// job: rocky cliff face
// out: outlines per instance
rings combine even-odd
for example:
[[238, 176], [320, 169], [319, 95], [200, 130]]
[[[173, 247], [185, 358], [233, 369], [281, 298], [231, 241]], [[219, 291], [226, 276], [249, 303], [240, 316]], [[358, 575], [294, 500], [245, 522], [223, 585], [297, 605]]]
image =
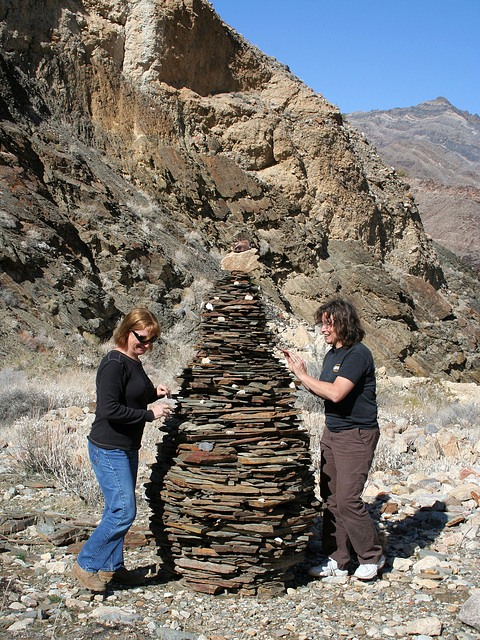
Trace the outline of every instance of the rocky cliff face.
[[347, 115], [348, 120], [362, 131], [377, 148], [382, 158], [404, 174], [410, 185], [426, 231], [431, 237], [451, 250], [478, 271], [480, 264], [480, 116], [456, 109], [446, 98], [438, 98], [413, 107], [383, 111], [358, 112]]
[[477, 352], [480, 335], [479, 283], [475, 277], [455, 271], [450, 280], [424, 230], [412, 195], [363, 136], [346, 123], [337, 109], [296, 79], [287, 68], [260, 52], [223, 23], [206, 0], [63, 1], [5, 0], [0, 8], [0, 218], [1, 314], [4, 345], [23, 341], [29, 349], [52, 350], [80, 358], [91, 352], [93, 342], [108, 337], [119, 314], [135, 304], [145, 304], [159, 314], [166, 325], [174, 321], [183, 294], [196, 280], [217, 278], [220, 256], [240, 237], [247, 237], [261, 255], [257, 278], [265, 295], [280, 307], [311, 323], [317, 304], [334, 295], [349, 296], [360, 308], [377, 362], [394, 371], [480, 381]]

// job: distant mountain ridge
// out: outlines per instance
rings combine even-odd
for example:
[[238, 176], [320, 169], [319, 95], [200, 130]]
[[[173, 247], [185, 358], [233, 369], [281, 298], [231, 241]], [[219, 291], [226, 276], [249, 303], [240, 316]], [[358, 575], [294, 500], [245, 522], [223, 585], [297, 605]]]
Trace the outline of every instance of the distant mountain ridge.
[[395, 168], [398, 173], [405, 176], [417, 203], [426, 231], [435, 240], [454, 252], [476, 269], [480, 269], [480, 116], [455, 108], [444, 96], [412, 107], [351, 113], [346, 116], [350, 123], [365, 134], [376, 147], [381, 157]]
[[364, 112], [355, 112], [347, 115], [347, 119], [364, 133], [375, 146], [383, 158], [394, 165], [396, 169], [406, 171], [409, 175], [422, 180], [431, 180], [450, 186], [474, 186], [480, 189], [480, 119], [478, 115], [457, 109], [446, 98], [440, 97], [412, 107]]

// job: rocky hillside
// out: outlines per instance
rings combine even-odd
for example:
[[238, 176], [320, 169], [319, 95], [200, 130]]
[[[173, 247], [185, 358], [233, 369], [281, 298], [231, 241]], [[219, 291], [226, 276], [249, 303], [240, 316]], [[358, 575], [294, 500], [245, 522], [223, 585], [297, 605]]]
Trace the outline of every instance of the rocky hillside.
[[427, 233], [434, 239], [455, 253], [476, 269], [480, 269], [480, 116], [456, 109], [445, 97], [419, 104], [415, 107], [367, 112], [357, 112], [347, 115], [348, 120], [363, 132], [376, 147], [382, 158], [405, 176], [409, 183]]
[[0, 7], [0, 323], [3, 363], [18, 365], [21, 353], [39, 353], [68, 361], [90, 362], [98, 342], [107, 338], [120, 314], [135, 304], [145, 304], [158, 313], [166, 327], [180, 319], [202, 284], [218, 277], [219, 259], [238, 238], [246, 237], [261, 254], [257, 280], [271, 304], [309, 323], [319, 303], [334, 295], [349, 296], [360, 308], [377, 362], [393, 372], [479, 382], [480, 288], [478, 278], [449, 257], [440, 259], [426, 235], [410, 191], [364, 137], [344, 120], [338, 109], [303, 84], [282, 65], [262, 53], [225, 24], [206, 0], [67, 0], [46, 3], [39, 0], [5, 0]]

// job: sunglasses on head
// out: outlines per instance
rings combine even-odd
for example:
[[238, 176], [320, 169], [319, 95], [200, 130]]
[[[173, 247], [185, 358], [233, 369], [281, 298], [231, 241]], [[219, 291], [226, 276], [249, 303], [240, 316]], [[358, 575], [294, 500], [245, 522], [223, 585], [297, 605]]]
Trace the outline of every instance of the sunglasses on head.
[[154, 336], [150, 338], [145, 336], [140, 335], [135, 331], [132, 329], [131, 331], [137, 340], [141, 343], [146, 344], [146, 343], [153, 344], [158, 338], [158, 336]]

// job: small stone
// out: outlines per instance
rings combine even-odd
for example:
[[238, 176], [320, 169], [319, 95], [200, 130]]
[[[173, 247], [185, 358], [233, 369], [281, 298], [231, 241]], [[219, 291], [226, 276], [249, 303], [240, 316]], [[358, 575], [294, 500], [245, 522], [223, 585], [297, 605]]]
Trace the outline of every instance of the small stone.
[[466, 624], [480, 631], [480, 593], [474, 593], [462, 606], [459, 615], [459, 619]]
[[411, 559], [407, 558], [398, 558], [398, 557], [394, 559], [393, 564], [393, 569], [398, 571], [405, 572], [409, 570], [413, 565], [413, 561]]
[[422, 578], [418, 576], [416, 576], [413, 580], [413, 584], [417, 585], [420, 588], [433, 589], [437, 589], [439, 586], [439, 584], [436, 580], [427, 578]]
[[409, 634], [412, 635], [421, 634], [425, 634], [429, 636], [437, 636], [441, 635], [442, 629], [442, 623], [435, 615], [430, 617], [420, 618], [415, 620], [409, 621], [406, 626]]
[[66, 569], [67, 565], [65, 562], [57, 561], [59, 562], [50, 562], [46, 564], [46, 568], [48, 573], [51, 574], [65, 574]]
[[444, 567], [448, 567], [448, 563], [444, 562], [441, 558], [434, 555], [428, 555], [419, 561], [414, 564], [412, 568], [413, 572], [418, 574], [429, 570], [433, 568]]
[[26, 631], [31, 624], [33, 624], [34, 620], [30, 618], [26, 618], [17, 621], [8, 627], [8, 629], [9, 633], [13, 633]]
[[67, 598], [65, 601], [65, 606], [68, 608], [72, 608], [76, 609], [83, 610], [88, 608], [88, 603], [84, 600], [72, 598]]

